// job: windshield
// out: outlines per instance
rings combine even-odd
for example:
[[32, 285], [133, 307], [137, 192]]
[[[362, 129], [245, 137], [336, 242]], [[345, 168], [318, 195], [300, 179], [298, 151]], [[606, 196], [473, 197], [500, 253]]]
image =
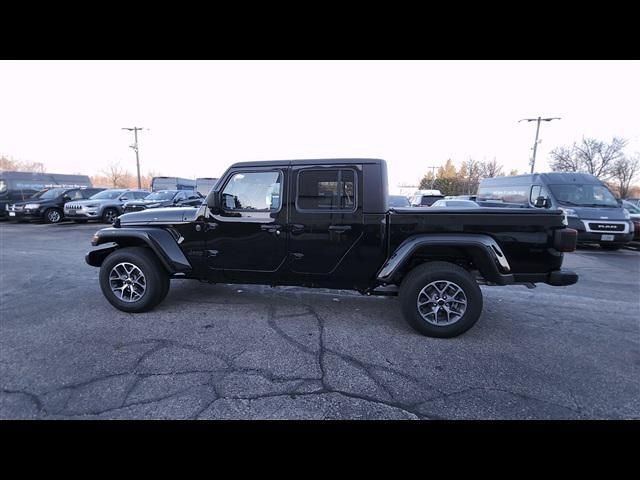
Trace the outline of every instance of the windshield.
[[159, 191], [152, 193], [144, 198], [144, 200], [170, 200], [175, 196], [176, 192], [174, 191]]
[[618, 207], [617, 201], [611, 192], [604, 185], [588, 184], [584, 185], [578, 184], [557, 184], [548, 186], [557, 200], [561, 205], [576, 206], [607, 207]]
[[392, 207], [409, 207], [410, 203], [408, 198], [403, 196], [389, 196], [389, 206]]
[[37, 198], [42, 200], [53, 199], [57, 198], [67, 190], [63, 188], [54, 188], [50, 189], [42, 190], [34, 194], [32, 198]]
[[104, 190], [91, 196], [90, 199], [117, 199], [121, 194], [125, 192], [125, 190]]

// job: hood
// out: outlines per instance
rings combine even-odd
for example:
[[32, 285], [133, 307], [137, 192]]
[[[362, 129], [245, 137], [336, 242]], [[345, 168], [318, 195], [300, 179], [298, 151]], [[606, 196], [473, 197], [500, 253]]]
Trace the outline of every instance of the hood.
[[585, 220], [628, 220], [625, 216], [625, 210], [621, 207], [590, 207], [568, 206], [561, 205], [562, 208], [574, 210], [580, 219]]
[[52, 199], [40, 200], [42, 199], [30, 199], [13, 202], [7, 202], [10, 204], [18, 206], [23, 206], [27, 204], [51, 204], [58, 203], [59, 197], [58, 198]]
[[171, 203], [171, 200], [137, 200], [135, 201], [130, 201], [126, 202], [126, 205], [143, 205], [143, 206], [155, 204], [159, 204], [163, 205]]
[[82, 206], [89, 205], [97, 205], [112, 204], [116, 205], [122, 203], [116, 199], [97, 199], [93, 200], [89, 199], [85, 199], [83, 200], [73, 200], [66, 202], [67, 204], [82, 205]]
[[121, 226], [134, 225], [157, 224], [170, 224], [175, 223], [190, 222], [194, 221], [203, 214], [203, 208], [185, 207], [173, 207], [171, 208], [158, 208], [124, 214], [119, 217], [119, 222]]

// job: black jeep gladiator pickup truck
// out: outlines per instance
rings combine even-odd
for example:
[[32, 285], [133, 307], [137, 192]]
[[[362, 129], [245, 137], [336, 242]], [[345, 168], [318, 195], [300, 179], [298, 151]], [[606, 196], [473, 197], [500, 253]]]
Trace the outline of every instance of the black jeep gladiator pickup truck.
[[160, 303], [168, 293], [170, 278], [189, 278], [212, 282], [301, 286], [356, 290], [363, 294], [399, 295], [401, 309], [408, 323], [422, 334], [437, 337], [453, 337], [467, 331], [480, 317], [483, 301], [479, 284], [501, 285], [546, 283], [552, 285], [570, 285], [577, 282], [577, 274], [561, 269], [563, 253], [576, 249], [576, 231], [566, 227], [566, 219], [560, 210], [496, 208], [452, 209], [388, 208], [387, 163], [377, 159], [334, 159], [249, 162], [233, 164], [224, 174], [201, 207], [156, 209], [121, 215], [110, 228], [99, 230], [92, 239], [93, 248], [86, 256], [87, 264], [100, 268], [100, 286], [109, 303], [126, 312], [145, 312]]

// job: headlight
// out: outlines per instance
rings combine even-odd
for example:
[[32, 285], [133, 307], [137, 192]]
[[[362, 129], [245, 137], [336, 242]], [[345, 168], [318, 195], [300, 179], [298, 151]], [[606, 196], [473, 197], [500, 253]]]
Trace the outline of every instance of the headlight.
[[100, 205], [94, 204], [90, 204], [92, 205], [85, 205], [85, 208], [96, 208]]
[[161, 206], [161, 203], [156, 203], [152, 204], [146, 206], [149, 208], [155, 208]]
[[573, 217], [577, 218], [578, 216], [578, 215], [575, 210], [568, 208], [560, 208], [560, 210], [564, 212], [567, 217]]
[[626, 219], [630, 219], [631, 217], [630, 218], [630, 213], [625, 209], [623, 209], [624, 214], [624, 218]]
[[25, 204], [25, 209], [36, 209], [40, 208], [40, 204], [36, 203]]

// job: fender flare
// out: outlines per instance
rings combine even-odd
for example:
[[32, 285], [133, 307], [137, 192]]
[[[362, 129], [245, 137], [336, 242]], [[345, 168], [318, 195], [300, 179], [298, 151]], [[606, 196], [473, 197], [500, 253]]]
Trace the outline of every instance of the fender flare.
[[116, 249], [131, 245], [130, 240], [134, 239], [136, 244], [143, 243], [151, 249], [161, 262], [164, 267], [170, 274], [181, 273], [187, 273], [192, 270], [192, 266], [180, 248], [175, 238], [169, 231], [159, 228], [104, 228], [97, 232], [91, 244], [97, 247], [86, 253], [85, 260], [90, 266], [100, 267], [106, 256]]
[[504, 253], [495, 239], [485, 234], [446, 234], [434, 233], [413, 235], [402, 242], [384, 264], [377, 274], [377, 281], [384, 283], [392, 283], [396, 275], [400, 270], [411, 258], [418, 249], [430, 246], [438, 246], [461, 247], [468, 251], [486, 280], [502, 285], [514, 284], [514, 276], [510, 272], [510, 266]]

